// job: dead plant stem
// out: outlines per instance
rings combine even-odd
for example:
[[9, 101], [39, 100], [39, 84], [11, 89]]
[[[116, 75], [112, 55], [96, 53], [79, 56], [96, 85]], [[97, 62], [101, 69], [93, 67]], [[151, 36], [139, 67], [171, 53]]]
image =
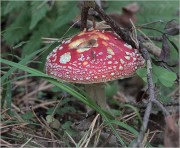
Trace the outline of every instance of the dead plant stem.
[[149, 120], [150, 115], [151, 113], [152, 107], [152, 103], [154, 103], [158, 106], [160, 107], [163, 112], [165, 116], [169, 115], [168, 111], [165, 108], [156, 98], [155, 92], [155, 88], [152, 76], [153, 76], [152, 72], [152, 68], [151, 61], [148, 51], [140, 44], [140, 49], [143, 56], [146, 60], [147, 66], [147, 79], [148, 85], [149, 97], [149, 101], [146, 108], [143, 120], [143, 123], [141, 127], [140, 132], [138, 136], [137, 140], [134, 144], [133, 147], [144, 147], [143, 142], [143, 141]]

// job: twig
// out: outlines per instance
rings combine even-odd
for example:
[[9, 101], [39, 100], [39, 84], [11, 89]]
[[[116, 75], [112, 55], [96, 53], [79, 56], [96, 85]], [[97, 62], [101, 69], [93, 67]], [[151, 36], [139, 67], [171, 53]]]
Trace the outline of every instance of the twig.
[[60, 105], [61, 102], [63, 98], [62, 96], [58, 103], [55, 107], [51, 115], [52, 115], [53, 118], [55, 114], [57, 109]]
[[[42, 145], [33, 140], [30, 142], [33, 143], [41, 147], [42, 148], [47, 148]], [[46, 140], [46, 142], [47, 142], [47, 141]]]
[[[168, 97], [171, 97], [175, 95], [175, 94], [179, 94], [179, 87], [176, 88], [176, 89], [169, 94], [168, 93]], [[179, 100], [176, 101], [179, 103]]]
[[152, 77], [152, 68], [151, 64], [150, 57], [147, 51], [144, 47], [140, 46], [141, 47], [141, 51], [144, 58], [146, 59], [147, 63], [147, 80], [148, 84], [149, 96], [149, 100], [145, 113], [143, 120], [143, 125], [141, 127], [139, 135], [136, 142], [134, 143], [133, 147], [143, 147], [142, 144], [143, 139], [145, 132], [146, 131], [149, 119], [152, 107], [152, 100], [155, 100], [155, 96], [154, 85]]
[[93, 120], [90, 126], [89, 127], [88, 131], [87, 131], [81, 139], [79, 143], [78, 142], [78, 147], [87, 147], [89, 143], [91, 138], [93, 135], [93, 131], [97, 120], [99, 116], [99, 114], [97, 115], [96, 116]]
[[32, 107], [31, 105], [30, 108], [35, 117], [42, 126], [44, 126], [44, 125], [41, 121], [37, 116]]
[[[149, 120], [149, 118], [151, 111], [152, 107], [152, 103], [156, 104], [159, 108], [160, 107], [164, 114], [166, 116], [170, 115], [169, 113], [161, 103], [156, 99], [155, 92], [155, 88], [152, 77], [152, 70], [151, 61], [148, 51], [143, 47], [141, 43], [140, 44], [140, 49], [143, 56], [146, 60], [147, 62], [147, 79], [148, 85], [149, 97], [149, 101], [147, 105], [147, 106], [143, 120], [143, 124], [140, 130], [140, 132], [136, 142], [134, 143], [133, 147], [143, 147], [142, 143], [145, 132], [146, 131]], [[139, 38], [140, 40], [141, 42], [141, 38]]]
[[163, 131], [164, 130], [166, 129], [163, 127], [161, 126], [163, 125], [161, 125], [155, 121], [154, 121], [150, 119], [149, 122], [153, 124], [154, 124], [154, 127], [155, 125], [158, 129]]
[[23, 114], [24, 114], [24, 111], [23, 111], [13, 103], [10, 105], [17, 111]]
[[82, 9], [81, 18], [81, 30], [82, 30], [86, 27], [87, 23], [87, 17], [89, 8], [93, 8], [99, 15], [105, 22], [106, 20], [106, 23], [110, 25], [112, 29], [113, 30], [126, 42], [131, 45], [135, 48], [137, 48], [135, 42], [133, 42], [130, 36], [130, 32], [131, 33], [129, 28], [122, 28], [112, 19], [111, 18], [111, 17], [106, 14], [103, 9], [102, 9], [97, 5], [95, 1], [84, 1], [84, 5]]
[[134, 112], [134, 115], [131, 116], [123, 121], [124, 122], [126, 123], [128, 121], [138, 115]]
[[150, 27], [141, 27], [141, 29], [145, 29], [152, 30], [156, 31], [162, 34], [164, 34], [164, 32], [154, 28]]
[[[31, 136], [35, 139], [36, 139], [40, 140], [39, 139], [43, 140], [47, 142], [53, 142], [51, 141], [56, 142], [60, 144], [63, 144], [65, 142], [61, 142], [58, 140], [53, 140], [48, 138], [37, 136], [39, 135], [35, 135], [22, 131], [22, 133], [26, 135]], [[14, 129], [14, 131], [19, 132], [18, 130]]]
[[164, 21], [162, 20], [157, 20], [155, 21], [143, 24], [137, 27], [147, 26], [152, 25], [153, 23], [153, 25], [157, 23], [164, 23]]
[[157, 129], [153, 134], [149, 140], [150, 143], [158, 131]]
[[27, 140], [28, 141], [24, 143], [20, 148], [22, 148], [26, 145], [31, 141], [33, 137], [31, 137], [31, 138]]
[[72, 135], [67, 134], [69, 133], [65, 131], [65, 132], [70, 139], [73, 144], [77, 147], [77, 145], [75, 141], [71, 136]]
[[[143, 108], [142, 109], [147, 107], [148, 103], [144, 103], [140, 102], [141, 103], [128, 102], [124, 102], [126, 103], [121, 102], [120, 107], [122, 106], [122, 107], [127, 104], [132, 105], [139, 108]], [[179, 101], [173, 101], [175, 102], [171, 102], [164, 104], [162, 105], [164, 106], [179, 106]]]
[[41, 107], [44, 108], [46, 106], [52, 105], [56, 103], [57, 103], [57, 99], [56, 101], [44, 102], [33, 107], [32, 106], [33, 110], [34, 110]]
[[90, 8], [87, 2], [85, 0], [84, 3], [82, 7], [81, 14], [81, 30], [84, 30], [87, 26], [87, 24], [88, 12]]
[[93, 120], [90, 126], [90, 130], [91, 128], [88, 139], [87, 140], [85, 145], [83, 146], [86, 148], [88, 145], [92, 136], [93, 136], [93, 131], [96, 123], [99, 116], [99, 114], [97, 114], [97, 115]]
[[154, 103], [159, 107], [160, 107], [163, 112], [165, 116], [169, 116], [170, 114], [169, 113], [165, 108], [159, 101], [154, 99], [153, 101], [152, 99], [153, 103]]
[[5, 110], [0, 109], [2, 110], [0, 110], [1, 114], [2, 115], [8, 111], [9, 109], [10, 111], [10, 108], [6, 108]]
[[162, 42], [163, 38], [162, 40], [162, 36], [156, 36], [158, 37], [154, 36], [148, 36], [148, 38], [145, 36], [143, 36], [145, 40], [148, 40], [149, 37], [150, 39], [158, 42]]
[[101, 147], [105, 147], [111, 138], [113, 134], [113, 132], [111, 131], [108, 136], [100, 146]]
[[137, 114], [134, 112], [131, 113], [122, 117], [117, 117], [116, 120], [123, 120], [124, 121], [125, 120], [126, 121], [133, 117], [135, 117], [133, 116]]
[[4, 140], [0, 138], [0, 143], [2, 147], [3, 147], [3, 146], [12, 148], [12, 144], [11, 144]]
[[[143, 56], [146, 60], [147, 62], [147, 78], [149, 93], [149, 101], [153, 102], [155, 104], [160, 107], [164, 114], [166, 116], [170, 115], [169, 113], [161, 103], [157, 100], [155, 96], [154, 85], [152, 77], [152, 70], [150, 57], [148, 51], [147, 52], [146, 47], [145, 49], [141, 43], [140, 44], [140, 49]], [[140, 42], [141, 42], [145, 39], [143, 39], [139, 37]]]

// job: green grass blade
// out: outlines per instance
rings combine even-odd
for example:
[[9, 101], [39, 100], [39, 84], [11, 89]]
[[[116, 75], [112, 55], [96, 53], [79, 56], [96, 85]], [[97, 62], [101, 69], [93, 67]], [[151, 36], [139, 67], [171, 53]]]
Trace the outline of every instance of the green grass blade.
[[[111, 120], [110, 122], [111, 124], [115, 124], [120, 126], [132, 133], [136, 136], [138, 136], [138, 132], [132, 127], [130, 126], [126, 123], [121, 122], [116, 120]], [[108, 122], [107, 124], [109, 124]]]
[[1, 108], [3, 109], [6, 98], [7, 88], [7, 83], [6, 83], [2, 90], [2, 94], [1, 98], [2, 96], [1, 101]]
[[[32, 58], [37, 54], [43, 51], [43, 49], [44, 51], [46, 47], [47, 48], [46, 46], [45, 48], [43, 48], [33, 53], [26, 57], [18, 63], [21, 64], [23, 64], [21, 65], [25, 64]], [[1, 77], [1, 83], [3, 83], [5, 79], [7, 79], [17, 68], [16, 67], [12, 67], [8, 72], [7, 70], [7, 73]]]
[[7, 86], [6, 94], [6, 98], [7, 108], [10, 109], [6, 112], [10, 114], [11, 112], [11, 107], [12, 99], [12, 95], [11, 86], [12, 88], [11, 83], [8, 83]]
[[15, 77], [15, 78], [10, 80], [6, 80], [2, 85], [3, 86], [9, 83], [11, 83], [20, 79], [27, 78], [28, 77], [32, 77], [36, 75], [32, 74], [26, 74], [28, 75], [18, 76], [20, 77]]

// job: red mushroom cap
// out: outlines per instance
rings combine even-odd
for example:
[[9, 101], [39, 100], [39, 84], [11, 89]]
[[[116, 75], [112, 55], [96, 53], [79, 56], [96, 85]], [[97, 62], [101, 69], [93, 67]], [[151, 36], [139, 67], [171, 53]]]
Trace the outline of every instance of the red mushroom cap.
[[51, 52], [47, 58], [46, 66], [46, 70], [47, 74], [54, 76], [62, 80], [70, 82], [87, 84], [90, 83], [97, 83], [109, 81], [117, 79], [121, 79], [132, 76], [139, 67], [143, 67], [145, 62], [141, 55], [139, 54], [137, 50], [132, 48], [131, 45], [126, 44], [123, 40], [119, 39], [113, 32], [106, 31], [92, 30], [90, 31], [84, 31], [76, 35], [69, 40], [63, 41], [62, 44], [57, 47]]

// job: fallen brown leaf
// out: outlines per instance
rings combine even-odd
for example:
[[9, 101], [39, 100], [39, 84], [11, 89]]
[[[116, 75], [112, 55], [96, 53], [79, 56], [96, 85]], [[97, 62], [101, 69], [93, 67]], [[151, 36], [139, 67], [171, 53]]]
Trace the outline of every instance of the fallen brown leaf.
[[166, 126], [165, 128], [164, 141], [164, 145], [167, 147], [179, 147], [179, 130], [175, 120], [175, 116], [174, 115], [170, 115], [170, 116], [165, 117]]
[[132, 2], [134, 3], [131, 3], [128, 5], [122, 8], [123, 12], [135, 13], [139, 11], [139, 9], [140, 9], [138, 4], [136, 2]]
[[122, 8], [122, 14], [112, 13], [109, 14], [110, 17], [115, 21], [122, 27], [131, 27], [132, 25], [132, 23], [130, 22], [130, 18], [132, 22], [136, 22], [137, 21], [137, 17], [135, 15], [136, 11], [137, 13], [139, 9], [139, 5], [136, 3], [132, 3]]
[[159, 59], [165, 62], [167, 62], [167, 61], [170, 57], [170, 47], [168, 43], [167, 39], [165, 35], [161, 36], [163, 37], [162, 45], [162, 49]]
[[167, 23], [164, 29], [166, 34], [174, 36], [174, 35], [178, 35], [180, 32], [180, 26], [177, 21], [177, 20], [174, 19], [168, 22]]

